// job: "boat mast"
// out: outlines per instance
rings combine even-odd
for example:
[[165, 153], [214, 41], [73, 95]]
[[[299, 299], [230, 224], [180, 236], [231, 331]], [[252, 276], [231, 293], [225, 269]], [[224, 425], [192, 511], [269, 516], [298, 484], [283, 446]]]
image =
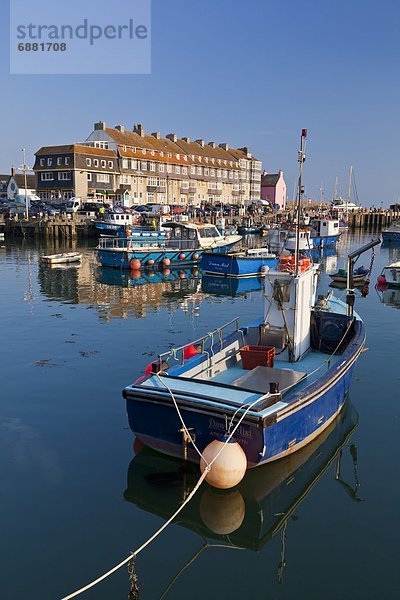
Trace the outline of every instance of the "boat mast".
[[348, 214], [349, 206], [351, 195], [351, 187], [353, 168], [351, 164], [350, 166], [350, 170], [348, 187], [348, 191], [346, 207], [346, 223], [348, 220]]
[[333, 196], [333, 200], [334, 202], [337, 198], [337, 194], [338, 180], [338, 176], [336, 176], [335, 178], [334, 191]]
[[296, 233], [295, 256], [295, 271], [296, 277], [298, 274], [299, 247], [300, 245], [300, 225], [301, 203], [301, 198], [304, 191], [302, 187], [302, 174], [303, 166], [305, 159], [305, 140], [307, 136], [307, 129], [302, 129], [301, 138], [300, 151], [298, 152], [299, 172], [297, 195], [296, 214]]

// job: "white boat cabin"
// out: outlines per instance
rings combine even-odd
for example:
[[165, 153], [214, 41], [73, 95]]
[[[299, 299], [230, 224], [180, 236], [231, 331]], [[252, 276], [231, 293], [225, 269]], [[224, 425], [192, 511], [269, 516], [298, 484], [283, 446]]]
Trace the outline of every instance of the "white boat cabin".
[[315, 237], [328, 237], [332, 236], [339, 235], [339, 220], [333, 219], [321, 218], [323, 219], [313, 219], [310, 224], [315, 232]]

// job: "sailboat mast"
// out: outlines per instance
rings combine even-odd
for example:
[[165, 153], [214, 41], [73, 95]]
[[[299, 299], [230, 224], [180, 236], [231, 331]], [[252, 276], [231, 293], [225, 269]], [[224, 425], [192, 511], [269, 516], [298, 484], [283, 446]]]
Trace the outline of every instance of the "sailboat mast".
[[348, 186], [348, 190], [346, 208], [346, 222], [348, 219], [348, 209], [350, 201], [351, 195], [351, 188], [352, 176], [353, 168], [351, 164], [350, 166], [349, 181]]
[[300, 243], [300, 225], [301, 203], [301, 198], [303, 193], [302, 184], [302, 176], [303, 164], [305, 160], [305, 140], [307, 136], [307, 129], [302, 129], [301, 137], [300, 150], [298, 153], [299, 170], [298, 187], [297, 194], [296, 217], [296, 233], [295, 256], [295, 271], [296, 277], [298, 274], [299, 249]]
[[338, 176], [335, 177], [334, 191], [333, 196], [333, 200], [336, 200], [337, 198], [337, 194], [338, 180]]

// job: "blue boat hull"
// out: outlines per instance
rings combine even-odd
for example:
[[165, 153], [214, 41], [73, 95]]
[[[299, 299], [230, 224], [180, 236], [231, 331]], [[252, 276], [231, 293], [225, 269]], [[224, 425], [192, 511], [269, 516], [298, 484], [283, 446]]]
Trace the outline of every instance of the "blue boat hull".
[[[130, 261], [133, 259], [139, 259], [141, 268], [151, 267], [153, 268], [170, 267], [183, 267], [195, 264], [199, 261], [204, 250], [200, 249], [182, 250], [175, 250], [164, 248], [142, 249], [139, 244], [128, 249], [98, 249], [98, 257], [102, 266], [126, 269], [130, 269]], [[213, 249], [213, 253], [218, 254], [223, 254], [232, 248], [236, 244], [231, 244]]]
[[311, 237], [311, 240], [314, 248], [322, 248], [331, 247], [335, 246], [341, 234], [337, 234], [339, 235], [320, 237]]
[[[301, 390], [288, 396], [285, 400], [288, 404], [285, 409], [266, 417], [247, 414], [234, 436], [245, 451], [249, 467], [260, 465], [283, 457], [303, 447], [322, 432], [338, 414], [343, 406], [349, 389], [354, 367], [365, 341], [365, 331], [362, 322], [358, 322], [358, 333], [343, 354], [339, 366], [332, 364], [325, 374]], [[126, 388], [123, 393], [127, 401], [127, 409], [129, 424], [133, 432], [146, 444], [162, 452], [175, 456], [182, 456], [182, 438], [180, 421], [175, 408], [168, 393], [158, 394], [156, 406], [151, 390], [147, 392], [144, 384], [139, 388]], [[226, 431], [226, 420], [232, 414], [224, 407], [189, 400], [191, 395], [184, 394], [181, 398], [177, 398], [184, 422], [195, 431], [197, 445], [201, 452], [212, 440], [217, 438]], [[186, 366], [171, 368], [171, 375], [178, 376], [186, 370]], [[189, 458], [195, 462], [198, 458], [194, 452], [189, 454]], [[173, 379], [170, 384], [173, 388]]]
[[385, 243], [400, 243], [400, 231], [382, 231], [382, 242]]
[[263, 266], [269, 266], [271, 269], [277, 265], [278, 258], [263, 258], [239, 256], [224, 254], [226, 255], [216, 255], [206, 252], [202, 254], [201, 269], [206, 273], [219, 276], [238, 277], [253, 277], [259, 275]]

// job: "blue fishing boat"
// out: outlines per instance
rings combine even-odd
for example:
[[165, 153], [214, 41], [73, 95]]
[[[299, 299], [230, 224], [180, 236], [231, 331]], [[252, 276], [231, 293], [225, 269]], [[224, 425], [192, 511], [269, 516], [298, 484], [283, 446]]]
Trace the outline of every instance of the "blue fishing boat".
[[258, 249], [251, 249], [241, 252], [235, 252], [217, 255], [213, 253], [204, 252], [201, 259], [201, 268], [204, 273], [213, 275], [239, 278], [246, 277], [253, 277], [262, 273], [264, 267], [274, 268], [278, 261], [276, 255], [271, 253], [268, 248], [260, 248]]
[[203, 252], [224, 253], [228, 251], [242, 239], [240, 235], [221, 235], [214, 225], [199, 223], [193, 223], [167, 222], [162, 225], [170, 232], [164, 243], [159, 240], [141, 242], [131, 236], [125, 237], [105, 237], [99, 239], [98, 252], [98, 257], [102, 266], [135, 270], [147, 268], [187, 267], [197, 263], [200, 259]]
[[384, 244], [389, 243], [400, 243], [400, 222], [395, 222], [388, 229], [382, 230], [382, 241]]
[[341, 234], [340, 227], [338, 219], [324, 217], [322, 218], [312, 219], [310, 222], [311, 232], [310, 230], [311, 248], [320, 248], [335, 247], [338, 240]]
[[139, 243], [145, 244], [150, 241], [157, 241], [164, 242], [168, 236], [168, 232], [162, 228], [163, 223], [171, 219], [163, 215], [146, 216], [133, 213], [125, 213], [119, 210], [105, 212], [100, 219], [94, 221], [95, 227], [100, 236], [111, 236], [130, 237]]
[[[262, 468], [249, 471], [234, 491], [223, 493], [207, 486], [196, 495], [180, 514], [179, 524], [208, 540], [221, 540], [226, 544], [258, 551], [288, 523], [289, 518], [311, 491], [329, 467], [333, 467], [335, 485], [343, 486], [346, 496], [358, 502], [359, 481], [357, 475], [357, 449], [355, 445], [350, 446], [345, 455], [345, 449], [358, 424], [358, 413], [348, 400], [343, 411], [321, 435], [306, 447], [288, 458]], [[197, 469], [189, 464], [185, 466], [182, 461], [156, 452], [136, 442], [135, 447], [137, 451], [128, 468], [127, 485], [124, 495], [125, 500], [135, 504], [142, 510], [167, 519], [186, 498], [197, 482], [198, 476]], [[351, 483], [343, 479], [341, 470], [343, 459], [346, 467], [352, 463], [353, 471]]]
[[[264, 292], [265, 304], [263, 315], [242, 327], [237, 318], [186, 346], [175, 348], [159, 355], [142, 377], [124, 389], [130, 428], [144, 443], [157, 450], [173, 456], [181, 456], [183, 451], [191, 462], [203, 457], [214, 441], [223, 436], [234, 436], [244, 455], [246, 467], [254, 467], [288, 456], [311, 442], [333, 421], [343, 407], [355, 365], [365, 344], [365, 329], [362, 320], [354, 311], [354, 286], [351, 278], [354, 262], [362, 253], [378, 244], [378, 239], [348, 255], [348, 283], [346, 303], [330, 295], [316, 299], [318, 265], [302, 262], [296, 250], [293, 266], [286, 259], [278, 264], [278, 268], [265, 274]], [[303, 130], [299, 155], [300, 169], [297, 209], [300, 215], [301, 185], [301, 172], [304, 155], [305, 130]]]

